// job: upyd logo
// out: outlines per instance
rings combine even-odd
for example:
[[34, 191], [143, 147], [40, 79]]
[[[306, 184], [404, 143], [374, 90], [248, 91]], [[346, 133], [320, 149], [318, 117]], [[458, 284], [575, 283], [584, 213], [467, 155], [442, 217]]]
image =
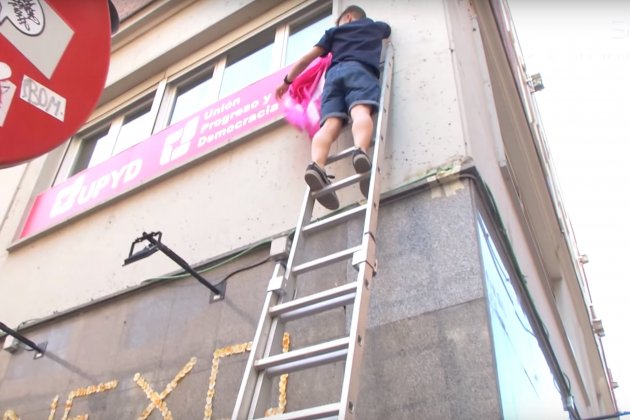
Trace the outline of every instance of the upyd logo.
[[39, 0], [0, 0], [0, 25], [6, 20], [9, 20], [13, 25], [17, 29], [24, 34], [32, 36], [37, 36], [44, 30], [45, 24], [45, 19], [43, 10]]

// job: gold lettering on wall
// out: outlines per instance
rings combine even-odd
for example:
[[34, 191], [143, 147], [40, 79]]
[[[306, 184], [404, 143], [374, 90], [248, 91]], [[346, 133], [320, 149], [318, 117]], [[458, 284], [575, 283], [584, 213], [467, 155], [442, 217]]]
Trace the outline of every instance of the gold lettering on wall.
[[[173, 420], [173, 416], [164, 401], [168, 395], [172, 393], [182, 379], [191, 372], [197, 361], [197, 357], [192, 357], [160, 394], [154, 391], [151, 385], [144, 379], [140, 373], [136, 373], [133, 378], [134, 382], [139, 386], [151, 402], [143, 411], [138, 420], [146, 420], [157, 407], [165, 420]], [[222, 358], [251, 351], [252, 341], [216, 349], [213, 354], [213, 358], [204, 414], [204, 420], [211, 420], [213, 409], [212, 404], [215, 394], [216, 383], [219, 370], [219, 365]], [[76, 389], [70, 392], [64, 406], [65, 409], [61, 420], [88, 420], [88, 414], [69, 417], [75, 398], [87, 397], [93, 394], [109, 391], [115, 389], [119, 383], [116, 379], [108, 382]], [[265, 411], [265, 416], [279, 415], [285, 412], [287, 403], [287, 392], [288, 374], [280, 375], [279, 386], [278, 406]], [[54, 420], [59, 403], [58, 394], [51, 402], [48, 420]], [[2, 416], [1, 420], [22, 420], [14, 410], [8, 409]], [[290, 348], [290, 334], [284, 333], [282, 342], [283, 352], [288, 352]]]
[[[288, 374], [284, 374], [280, 376], [279, 385], [279, 399], [277, 407], [268, 409], [265, 413], [265, 417], [283, 414], [286, 410], [287, 398], [287, 390]], [[289, 352], [290, 347], [290, 335], [286, 331], [283, 335], [283, 353]]]
[[216, 349], [213, 354], [213, 358], [211, 372], [209, 380], [209, 384], [204, 412], [204, 420], [210, 420], [212, 416], [213, 410], [212, 404], [216, 389], [216, 382], [218, 374], [220, 360], [225, 357], [234, 355], [241, 354], [247, 351], [251, 351], [252, 342], [248, 342], [246, 343], [238, 344]]
[[53, 420], [55, 415], [58, 404], [59, 398], [58, 394], [53, 400], [51, 403], [50, 408], [50, 413], [48, 419], [49, 420]]
[[7, 410], [3, 415], [2, 420], [20, 420], [20, 417], [12, 410]]
[[[87, 420], [88, 415], [82, 415], [69, 419], [69, 414], [72, 408], [74, 399], [78, 397], [85, 397], [97, 393], [105, 392], [115, 388], [119, 385], [117, 380], [113, 380], [106, 383], [79, 388], [69, 393], [68, 398], [65, 404], [65, 409], [62, 420]], [[56, 406], [56, 402], [57, 398], [54, 399], [51, 408]], [[54, 411], [50, 414], [54, 417]]]
[[147, 397], [151, 402], [144, 410], [138, 420], [146, 420], [156, 407], [159, 410], [165, 420], [172, 420], [173, 417], [164, 400], [177, 386], [180, 381], [192, 370], [197, 361], [197, 357], [192, 357], [186, 365], [180, 370], [172, 381], [168, 383], [166, 387], [159, 395], [154, 391], [149, 383], [142, 377], [140, 373], [136, 373], [133, 378], [136, 383], [144, 392]]
[[[228, 346], [216, 350], [213, 354], [212, 368], [210, 376], [205, 408], [204, 413], [204, 420], [211, 420], [213, 412], [213, 407], [212, 405], [216, 390], [216, 384], [219, 368], [219, 363], [222, 358], [243, 353], [247, 351], [251, 351], [252, 342], [249, 342], [240, 344]], [[268, 409], [264, 415], [267, 416], [284, 413], [286, 406], [286, 388], [288, 375], [285, 374], [280, 376], [279, 391], [279, 403], [278, 407]], [[283, 352], [288, 352], [290, 343], [289, 334], [285, 332], [283, 336]]]

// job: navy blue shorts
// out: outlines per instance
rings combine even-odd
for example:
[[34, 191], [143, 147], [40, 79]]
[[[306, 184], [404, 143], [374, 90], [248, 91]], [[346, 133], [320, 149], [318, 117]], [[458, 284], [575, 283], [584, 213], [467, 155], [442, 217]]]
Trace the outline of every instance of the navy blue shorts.
[[380, 87], [378, 78], [362, 64], [354, 61], [347, 61], [338, 63], [327, 71], [323, 91], [321, 110], [322, 117], [320, 123], [323, 124], [327, 118], [334, 117], [341, 118], [345, 123], [348, 119], [350, 110], [356, 105], [362, 104], [371, 105], [374, 112], [378, 107], [380, 96]]

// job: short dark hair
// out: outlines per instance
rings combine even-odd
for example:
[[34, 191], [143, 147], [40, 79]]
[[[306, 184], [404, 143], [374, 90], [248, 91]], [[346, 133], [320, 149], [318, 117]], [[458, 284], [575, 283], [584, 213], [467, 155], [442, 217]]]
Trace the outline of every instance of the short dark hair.
[[355, 18], [358, 19], [363, 19], [367, 17], [366, 13], [365, 12], [361, 7], [354, 5], [350, 5], [340, 14], [336, 22], [337, 26], [339, 25], [339, 22], [343, 16], [349, 13]]

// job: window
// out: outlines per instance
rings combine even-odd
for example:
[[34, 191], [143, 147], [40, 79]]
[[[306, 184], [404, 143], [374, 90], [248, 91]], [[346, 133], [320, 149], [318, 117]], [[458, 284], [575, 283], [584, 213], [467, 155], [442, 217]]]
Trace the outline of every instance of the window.
[[150, 107], [146, 107], [124, 117], [123, 121], [112, 152], [112, 156], [137, 144], [146, 139], [151, 133], [152, 121], [150, 111]]
[[556, 386], [555, 379], [547, 362], [523, 305], [515, 283], [515, 277], [510, 274], [509, 265], [505, 263], [485, 223], [479, 214], [477, 226], [486, 286], [488, 303], [502, 411], [502, 418], [527, 420], [532, 418], [569, 419], [569, 414], [564, 411], [561, 394]]
[[[330, 3], [308, 9], [296, 19], [267, 28], [230, 49], [225, 53], [196, 64], [190, 69], [173, 67], [172, 73], [148, 88], [152, 93], [140, 93], [143, 97], [121, 105], [121, 109], [110, 111], [112, 117], [106, 117], [81, 132], [73, 138], [59, 172], [62, 176], [54, 182], [59, 182], [64, 178], [96, 165], [150, 137], [154, 131], [179, 122], [210, 105], [216, 100], [232, 94], [286, 65], [291, 64], [310, 49], [321, 37], [326, 29], [333, 24]], [[137, 91], [142, 92], [142, 86]]]
[[258, 80], [272, 72], [272, 62], [274, 34], [272, 31], [268, 31], [258, 37], [250, 43], [236, 49], [228, 54], [225, 68], [222, 79], [220, 93], [221, 98], [226, 96]]
[[174, 106], [169, 120], [169, 124], [173, 124], [180, 121], [186, 117], [202, 109], [210, 103], [214, 99], [212, 73], [209, 76], [203, 77], [192, 82], [180, 86], [176, 89]]
[[153, 120], [151, 112], [151, 103], [145, 103], [126, 113], [113, 118], [107, 123], [103, 124], [87, 135], [79, 135], [80, 146], [70, 175], [94, 166], [127, 149], [141, 142], [150, 136], [153, 125]]
[[331, 13], [328, 12], [318, 15], [313, 19], [297, 24], [291, 26], [287, 45], [287, 49], [284, 63], [288, 65], [293, 63], [312, 48], [321, 38], [327, 29], [333, 26]]
[[95, 165], [97, 160], [94, 156], [102, 155], [102, 152], [98, 151], [95, 154], [95, 150], [99, 144], [101, 149], [103, 148], [103, 144], [107, 143], [107, 138], [109, 130], [109, 125], [108, 125], [95, 132], [85, 135], [81, 141], [79, 152], [77, 155], [76, 161], [71, 172], [73, 174]]

